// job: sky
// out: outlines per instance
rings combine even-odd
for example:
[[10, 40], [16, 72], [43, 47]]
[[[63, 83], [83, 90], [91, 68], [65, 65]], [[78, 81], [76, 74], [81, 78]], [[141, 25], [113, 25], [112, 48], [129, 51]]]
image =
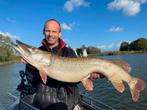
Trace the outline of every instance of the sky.
[[83, 45], [88, 46], [94, 46], [99, 48], [103, 51], [107, 51], [118, 50], [121, 42], [126, 41], [131, 42], [139, 38], [147, 38], [147, 0], [0, 0], [0, 34], [7, 35], [11, 36], [13, 40], [17, 39], [22, 41], [33, 46], [38, 47], [41, 45], [41, 42], [44, 37], [43, 32], [43, 27], [46, 20], [53, 18], [57, 20], [61, 23], [62, 30], [62, 34], [61, 38], [72, 48], [78, 48]]

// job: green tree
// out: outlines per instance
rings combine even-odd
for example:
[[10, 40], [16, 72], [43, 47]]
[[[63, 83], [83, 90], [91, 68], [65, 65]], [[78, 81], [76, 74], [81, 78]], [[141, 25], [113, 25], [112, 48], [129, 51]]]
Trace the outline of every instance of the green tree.
[[80, 56], [84, 53], [83, 52], [82, 48], [77, 48], [76, 51], [79, 57]]
[[13, 50], [11, 44], [11, 38], [8, 36], [3, 36], [1, 33], [0, 35], [0, 61], [2, 62], [11, 60], [11, 59], [13, 55]]
[[8, 36], [3, 36], [1, 33], [0, 35], [0, 42], [3, 43], [1, 42], [6, 43], [11, 43], [11, 38]]
[[140, 38], [130, 43], [130, 49], [133, 50], [147, 50], [147, 39], [143, 38]]
[[128, 51], [129, 49], [129, 42], [124, 41], [124, 42], [121, 43], [120, 47], [120, 51]]
[[77, 48], [76, 50], [78, 55], [80, 56], [83, 55], [83, 50], [86, 49], [88, 55], [89, 54], [97, 54], [101, 53], [101, 50], [98, 48], [93, 46], [89, 46], [87, 47], [84, 45], [82, 45], [81, 48]]
[[97, 54], [101, 53], [101, 50], [99, 48], [92, 46], [90, 46], [86, 48], [88, 54]]

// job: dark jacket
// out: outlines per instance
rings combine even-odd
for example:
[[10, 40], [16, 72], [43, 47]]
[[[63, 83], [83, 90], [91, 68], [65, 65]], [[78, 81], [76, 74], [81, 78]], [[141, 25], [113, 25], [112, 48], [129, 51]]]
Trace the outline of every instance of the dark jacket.
[[[32, 74], [32, 80], [30, 80], [33, 88], [36, 88], [36, 91], [34, 99], [34, 105], [39, 108], [43, 110], [48, 109], [53, 109], [58, 110], [58, 109], [62, 110], [62, 106], [64, 110], [71, 110], [79, 101], [80, 96], [79, 95], [79, 91], [77, 85], [77, 83], [71, 83], [61, 82], [56, 80], [49, 77], [47, 77], [47, 83], [45, 84], [44, 85], [40, 77], [39, 72], [38, 70], [30, 65], [26, 65], [26, 71], [31, 74]], [[39, 47], [39, 49], [40, 49], [51, 52], [53, 54], [65, 57], [76, 57], [75, 52], [70, 48], [66, 47], [65, 43], [60, 39], [59, 38], [59, 42], [60, 42], [58, 46], [52, 49], [49, 48], [45, 39], [42, 42], [42, 46]]]

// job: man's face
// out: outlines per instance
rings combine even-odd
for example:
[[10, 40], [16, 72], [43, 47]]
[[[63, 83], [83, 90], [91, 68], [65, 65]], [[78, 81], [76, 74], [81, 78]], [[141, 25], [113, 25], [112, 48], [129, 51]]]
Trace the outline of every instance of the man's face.
[[44, 32], [45, 38], [50, 45], [53, 46], [53, 47], [58, 45], [59, 43], [59, 38], [61, 34], [60, 29], [60, 27], [58, 23], [54, 21], [48, 21], [45, 25]]

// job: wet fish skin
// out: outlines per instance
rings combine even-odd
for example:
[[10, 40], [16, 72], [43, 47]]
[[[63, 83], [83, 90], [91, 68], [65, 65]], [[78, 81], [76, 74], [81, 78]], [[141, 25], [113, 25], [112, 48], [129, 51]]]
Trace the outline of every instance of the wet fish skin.
[[145, 87], [145, 83], [143, 80], [134, 77], [129, 74], [129, 69], [124, 69], [126, 68], [123, 64], [117, 65], [119, 64], [118, 62], [114, 62], [110, 60], [101, 59], [95, 58], [66, 58], [53, 55], [52, 55], [48, 52], [40, 50], [36, 48], [25, 44], [19, 41], [16, 41], [16, 45], [13, 45], [13, 46], [21, 55], [26, 61], [38, 69], [43, 74], [40, 74], [41, 78], [46, 81], [45, 76], [46, 75], [57, 80], [63, 81], [66, 82], [77, 82], [81, 81], [85, 86], [89, 85], [89, 90], [91, 89], [92, 91], [93, 87], [92, 82], [88, 79], [91, 73], [96, 72], [100, 73], [105, 76], [108, 80], [110, 80], [112, 84], [116, 90], [122, 93], [125, 89], [124, 84], [122, 83], [126, 82], [129, 85], [133, 101], [137, 101], [140, 93]]

